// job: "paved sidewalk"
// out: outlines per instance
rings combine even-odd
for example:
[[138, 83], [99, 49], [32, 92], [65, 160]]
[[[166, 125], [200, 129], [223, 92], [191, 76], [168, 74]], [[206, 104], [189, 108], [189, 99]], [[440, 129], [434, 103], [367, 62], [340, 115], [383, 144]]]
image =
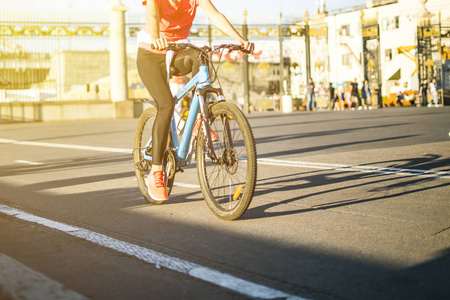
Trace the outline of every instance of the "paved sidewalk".
[[4, 254], [0, 253], [0, 299], [5, 300], [13, 300], [17, 299], [24, 300], [58, 300], [62, 299], [69, 300], [83, 300], [88, 299], [77, 293], [67, 289], [61, 284], [26, 266]]

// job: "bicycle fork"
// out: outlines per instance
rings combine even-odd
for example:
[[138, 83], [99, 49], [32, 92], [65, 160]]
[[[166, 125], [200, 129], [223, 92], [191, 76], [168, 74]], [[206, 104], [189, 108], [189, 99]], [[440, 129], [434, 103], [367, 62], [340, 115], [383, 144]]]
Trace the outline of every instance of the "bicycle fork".
[[205, 139], [205, 145], [196, 145], [201, 147], [206, 146], [207, 152], [210, 159], [213, 163], [217, 163], [218, 160], [214, 151], [213, 146], [209, 121], [209, 115], [208, 117], [209, 110], [205, 101], [207, 93], [204, 88], [210, 89], [214, 89], [211, 87], [206, 87], [198, 90], [198, 94], [200, 113], [200, 119], [203, 132]]

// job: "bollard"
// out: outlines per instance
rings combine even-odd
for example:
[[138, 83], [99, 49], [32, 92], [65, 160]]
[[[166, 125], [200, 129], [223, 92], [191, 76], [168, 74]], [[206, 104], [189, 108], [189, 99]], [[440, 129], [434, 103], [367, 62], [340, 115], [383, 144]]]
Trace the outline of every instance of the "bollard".
[[285, 113], [292, 113], [293, 111], [293, 103], [292, 96], [290, 95], [283, 95], [282, 98], [282, 112]]

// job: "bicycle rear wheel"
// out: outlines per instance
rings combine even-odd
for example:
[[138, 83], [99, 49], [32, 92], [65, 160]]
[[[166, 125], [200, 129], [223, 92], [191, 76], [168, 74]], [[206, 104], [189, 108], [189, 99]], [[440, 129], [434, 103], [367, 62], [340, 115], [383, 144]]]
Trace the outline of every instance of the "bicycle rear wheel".
[[[152, 146], [151, 139], [153, 127], [157, 112], [157, 108], [153, 105], [143, 111], [139, 119], [135, 134], [133, 157], [135, 172], [139, 190], [147, 202], [151, 204], [161, 204], [166, 201], [158, 201], [151, 198], [149, 194], [145, 179], [150, 171], [152, 163], [152, 161], [147, 158], [152, 156]], [[163, 171], [169, 174], [169, 169], [174, 168], [173, 163], [166, 151], [163, 161]], [[171, 176], [166, 182], [166, 191], [169, 196], [173, 186], [174, 178], [174, 173], [171, 171]], [[168, 144], [167, 147], [169, 148], [173, 147], [172, 136], [169, 134]]]
[[197, 170], [202, 193], [208, 206], [216, 216], [222, 219], [229, 220], [234, 220], [240, 217], [247, 209], [252, 199], [255, 189], [257, 173], [256, 152], [255, 142], [252, 131], [245, 116], [235, 105], [225, 102], [219, 102], [211, 107], [210, 127], [218, 136], [219, 140], [212, 143], [218, 162], [213, 162], [209, 159], [205, 145], [205, 139], [202, 128], [198, 136], [196, 157], [197, 159]]

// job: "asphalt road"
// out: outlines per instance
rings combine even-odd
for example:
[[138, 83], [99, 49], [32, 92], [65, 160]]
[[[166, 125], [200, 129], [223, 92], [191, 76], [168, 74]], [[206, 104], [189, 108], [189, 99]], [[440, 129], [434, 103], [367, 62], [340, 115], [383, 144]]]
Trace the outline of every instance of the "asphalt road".
[[260, 113], [248, 115], [258, 146], [258, 181], [254, 199], [248, 210], [238, 221], [221, 221], [208, 210], [200, 192], [194, 164], [182, 174], [177, 174], [175, 187], [168, 202], [157, 207], [147, 204], [140, 194], [135, 180], [131, 155], [136, 119], [126, 120], [17, 124], [0, 124], [0, 299], [281, 299], [450, 299], [450, 108], [392, 108], [368, 111], [273, 113]]

